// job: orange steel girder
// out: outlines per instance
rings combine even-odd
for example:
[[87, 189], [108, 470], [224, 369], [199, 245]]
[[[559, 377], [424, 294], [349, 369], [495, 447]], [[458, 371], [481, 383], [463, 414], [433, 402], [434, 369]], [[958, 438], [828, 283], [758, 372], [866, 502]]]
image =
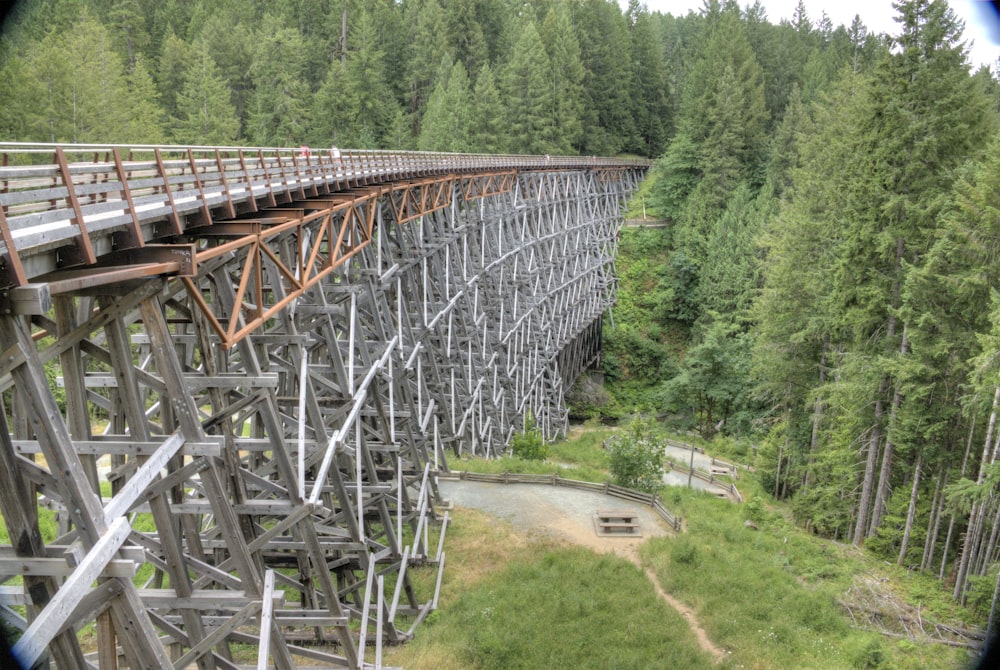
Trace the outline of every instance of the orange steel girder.
[[512, 191], [517, 171], [509, 171], [479, 174], [463, 177], [463, 198], [468, 201]]
[[[246, 253], [236, 290], [236, 299], [233, 311], [228, 315], [220, 313], [221, 305], [208, 303], [194, 279], [181, 278], [192, 298], [205, 314], [209, 323], [221, 340], [223, 347], [228, 349], [261, 326], [326, 276], [347, 262], [371, 242], [375, 213], [374, 203], [380, 193], [380, 189], [371, 189], [366, 192], [352, 192], [310, 201], [300, 215], [217, 223], [205, 227], [205, 236], [216, 234], [235, 234], [242, 227], [256, 227], [260, 229], [198, 252], [197, 257], [199, 265], [229, 253]], [[268, 246], [271, 241], [285, 234], [294, 234], [298, 240], [295, 267], [290, 267]], [[264, 270], [266, 262], [274, 266], [286, 288], [286, 296], [271, 303], [265, 290]]]
[[[402, 224], [449, 206], [458, 189], [465, 200], [472, 200], [511, 191], [516, 177], [516, 170], [460, 176], [454, 174], [396, 183], [383, 187], [360, 188], [341, 194], [305, 200], [283, 207], [267, 208], [254, 213], [254, 218], [225, 220], [202, 226], [187, 232], [207, 238], [236, 236], [237, 238], [197, 252], [197, 266], [229, 253], [245, 253], [232, 313], [223, 315], [221, 305], [207, 303], [195, 279], [183, 276], [182, 281], [227, 350], [267, 322], [327, 275], [343, 265], [372, 241], [377, 198], [385, 196], [398, 224]], [[273, 240], [291, 232], [298, 238], [297, 264], [290, 268], [268, 245]], [[269, 303], [264, 280], [265, 263], [273, 264], [285, 285], [285, 297]]]

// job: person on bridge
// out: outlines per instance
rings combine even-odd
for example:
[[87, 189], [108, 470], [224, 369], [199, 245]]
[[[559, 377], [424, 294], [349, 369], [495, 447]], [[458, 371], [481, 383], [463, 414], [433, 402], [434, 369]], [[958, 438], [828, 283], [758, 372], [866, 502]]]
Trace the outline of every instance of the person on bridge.
[[343, 164], [342, 160], [341, 153], [338, 147], [333, 146], [330, 151], [330, 155], [335, 165], [340, 166]]

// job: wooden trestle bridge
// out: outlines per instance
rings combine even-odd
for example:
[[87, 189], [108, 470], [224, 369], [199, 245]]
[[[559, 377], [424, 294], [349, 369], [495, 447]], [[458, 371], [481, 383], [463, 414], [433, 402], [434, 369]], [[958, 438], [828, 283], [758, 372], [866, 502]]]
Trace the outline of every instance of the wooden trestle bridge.
[[[623, 202], [647, 165], [618, 159], [468, 155], [324, 150], [0, 144], [0, 508], [10, 540], [0, 548], [0, 617], [20, 663], [65, 669], [368, 666], [381, 664], [382, 645], [405, 641], [438, 601], [447, 517], [435, 514], [436, 479], [451, 454], [499, 454], [530, 416], [549, 439], [567, 425], [563, 392], [599, 353], [601, 318], [615, 296], [614, 258]], [[419, 594], [411, 572], [437, 570], [437, 587]]]

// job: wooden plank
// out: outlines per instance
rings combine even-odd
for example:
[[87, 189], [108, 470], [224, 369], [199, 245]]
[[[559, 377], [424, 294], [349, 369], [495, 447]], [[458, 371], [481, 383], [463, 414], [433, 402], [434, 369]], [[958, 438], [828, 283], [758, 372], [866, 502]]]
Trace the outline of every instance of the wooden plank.
[[143, 463], [123, 487], [104, 508], [106, 522], [109, 526], [117, 519], [127, 513], [130, 509], [156, 478], [160, 476], [160, 472], [184, 444], [184, 436], [178, 431], [171, 435], [151, 457]]
[[262, 596], [263, 600], [263, 606], [261, 610], [260, 625], [260, 639], [258, 647], [258, 653], [257, 670], [267, 670], [270, 653], [270, 646], [273, 618], [273, 598], [275, 579], [275, 574], [273, 570], [267, 570], [265, 574], [264, 587]]
[[[194, 589], [189, 596], [179, 597], [172, 588], [156, 589], [145, 588], [136, 590], [138, 594], [149, 607], [155, 609], [234, 610], [254, 603], [261, 604], [263, 596], [244, 591], [223, 591], [215, 589]], [[275, 590], [272, 594], [274, 605], [284, 606], [285, 591]]]
[[[250, 376], [239, 374], [209, 376], [196, 374], [187, 374], [183, 376], [185, 386], [188, 391], [198, 391], [211, 388], [228, 389], [251, 388], [277, 388], [279, 381], [278, 375], [274, 373], [264, 373], [258, 376]], [[83, 377], [86, 388], [118, 388], [118, 382], [115, 376], [109, 373], [88, 373]], [[64, 381], [64, 377], [56, 377], [57, 384], [62, 385]]]
[[51, 292], [48, 283], [28, 283], [10, 289], [6, 298], [11, 313], [17, 315], [46, 314], [52, 307]]
[[[74, 441], [74, 449], [78, 454], [132, 456], [150, 456], [163, 446], [163, 442], [129, 442], [121, 440], [98, 439], [96, 435], [94, 439]], [[194, 457], [205, 456], [219, 456], [223, 446], [217, 442], [190, 443], [186, 441], [176, 453]], [[12, 445], [16, 454], [26, 455], [42, 453], [42, 448], [37, 440], [13, 440]], [[246, 444], [248, 448], [261, 451], [267, 449], [266, 445], [253, 442]]]
[[[65, 558], [28, 558], [4, 556], [0, 556], [0, 575], [11, 576], [15, 575], [46, 576], [57, 576], [62, 577], [69, 576], [76, 568], [70, 565]], [[137, 570], [137, 564], [131, 560], [117, 559], [111, 559], [98, 575], [102, 577], [113, 577], [130, 578], [134, 577]]]
[[55, 636], [59, 634], [70, 621], [76, 606], [84, 594], [89, 590], [90, 584], [98, 578], [116, 552], [128, 537], [131, 531], [128, 521], [122, 517], [109, 526], [107, 531], [88, 552], [86, 557], [67, 579], [46, 607], [34, 620], [12, 649], [15, 656], [28, 667], [33, 666], [45, 651]]

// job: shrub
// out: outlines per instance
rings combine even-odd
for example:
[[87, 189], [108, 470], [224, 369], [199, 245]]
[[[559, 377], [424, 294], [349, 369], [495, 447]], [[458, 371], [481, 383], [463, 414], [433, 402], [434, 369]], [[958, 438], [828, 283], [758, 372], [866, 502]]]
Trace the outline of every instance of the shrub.
[[618, 485], [652, 493], [662, 487], [664, 471], [663, 462], [663, 450], [653, 431], [651, 423], [635, 417], [622, 432], [610, 438], [608, 445], [609, 459], [609, 467], [614, 483]]
[[535, 425], [533, 417], [528, 416], [526, 420], [525, 431], [514, 435], [511, 439], [511, 451], [513, 456], [524, 460], [537, 461], [544, 461], [547, 456], [547, 449], [544, 443], [541, 433]]

